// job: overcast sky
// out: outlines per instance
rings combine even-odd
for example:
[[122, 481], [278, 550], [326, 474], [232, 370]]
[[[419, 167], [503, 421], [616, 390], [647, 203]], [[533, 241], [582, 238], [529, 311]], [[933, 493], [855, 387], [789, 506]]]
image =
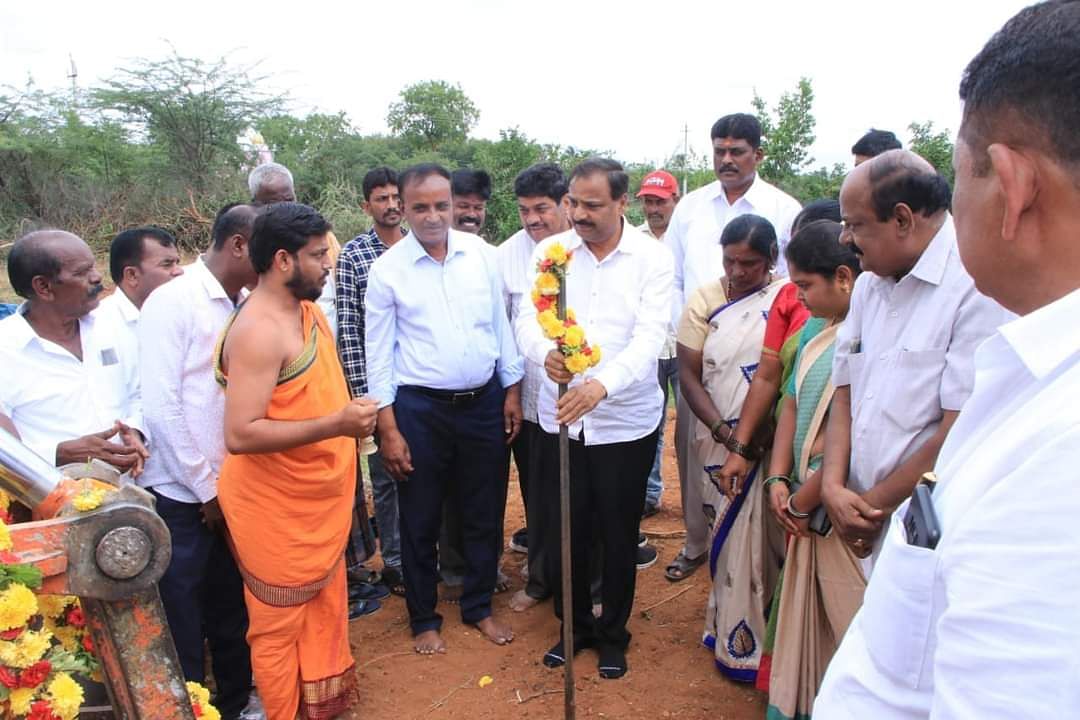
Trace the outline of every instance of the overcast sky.
[[964, 66], [994, 32], [1026, 2], [992, 0], [971, 3], [948, 0], [785, 2], [766, 0], [727, 2], [552, 0], [545, 3], [412, 0], [341, 3], [312, 0], [283, 4], [193, 0], [163, 3], [105, 0], [97, 2], [4, 2], [0, 10], [0, 84], [22, 85], [29, 74], [42, 87], [64, 87], [72, 55], [81, 85], [90, 85], [137, 57], [162, 57], [171, 42], [180, 54], [212, 59], [227, 53], [241, 63], [256, 62], [293, 101], [292, 112], [344, 110], [362, 132], [385, 132], [386, 109], [405, 85], [433, 78], [459, 83], [482, 112], [474, 135], [496, 139], [499, 129], [516, 126], [535, 140], [613, 151], [622, 160], [658, 163], [682, 147], [683, 126], [688, 124], [691, 148], [705, 152], [711, 123], [725, 113], [749, 110], [754, 89], [771, 104], [804, 75], [813, 79], [817, 140], [812, 150], [816, 163], [850, 162], [849, 147], [870, 126], [891, 129], [907, 140], [910, 121], [930, 121], [955, 133], [959, 114], [957, 87]]

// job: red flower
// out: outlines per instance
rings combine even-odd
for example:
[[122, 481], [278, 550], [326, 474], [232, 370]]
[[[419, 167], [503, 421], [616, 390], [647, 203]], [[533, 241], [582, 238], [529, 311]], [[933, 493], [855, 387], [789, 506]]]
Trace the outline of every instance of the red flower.
[[83, 635], [82, 640], [82, 645], [86, 652], [93, 654], [94, 652], [94, 645], [91, 637], [88, 633]]
[[48, 676], [51, 671], [51, 663], [46, 660], [41, 660], [22, 671], [19, 680], [19, 685], [24, 688], [35, 688], [43, 682]]
[[27, 720], [61, 720], [61, 718], [53, 712], [52, 708], [48, 701], [43, 700], [39, 700], [32, 703], [30, 712], [27, 716]]
[[0, 666], [0, 684], [1, 684], [10, 689], [16, 689], [19, 685], [19, 678], [9, 668]]
[[541, 296], [534, 305], [539, 313], [547, 310], [551, 308], [553, 304], [553, 300], [551, 296]]
[[204, 712], [201, 706], [201, 704], [197, 703], [193, 703], [192, 706], [193, 713], [196, 718], [201, 718]]
[[11, 551], [0, 551], [0, 562], [7, 564], [19, 564], [20, 562], [19, 558]]
[[592, 352], [592, 348], [587, 345], [585, 345], [581, 350], [582, 355], [591, 356]]
[[85, 627], [85, 617], [81, 607], [71, 607], [66, 614], [66, 620], [67, 624], [80, 628]]
[[0, 640], [11, 641], [17, 639], [21, 634], [25, 628], [23, 627], [19, 627], [0, 632]]
[[546, 272], [552, 267], [553, 263], [550, 259], [545, 259], [539, 262], [538, 268], [540, 272]]

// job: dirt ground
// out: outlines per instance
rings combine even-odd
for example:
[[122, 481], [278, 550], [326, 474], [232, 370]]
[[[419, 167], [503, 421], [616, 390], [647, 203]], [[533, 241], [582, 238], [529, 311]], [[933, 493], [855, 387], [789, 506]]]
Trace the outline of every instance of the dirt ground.
[[[476, 629], [462, 625], [456, 606], [440, 604], [448, 650], [445, 656], [421, 657], [412, 652], [404, 599], [391, 595], [379, 612], [351, 623], [350, 633], [359, 674], [361, 701], [348, 718], [409, 720], [415, 718], [563, 718], [563, 671], [543, 667], [541, 655], [558, 639], [559, 630], [550, 600], [520, 614], [507, 608], [511, 595], [523, 586], [520, 571], [526, 556], [509, 551], [504, 554], [504, 570], [513, 580], [512, 591], [495, 596], [495, 611], [511, 621], [516, 637], [510, 646], [498, 647], [485, 640]], [[675, 423], [668, 421], [663, 472], [663, 510], [641, 525], [660, 554], [657, 564], [638, 573], [635, 607], [629, 627], [634, 636], [628, 653], [629, 673], [620, 680], [599, 680], [594, 650], [582, 652], [575, 660], [577, 718], [654, 718], [754, 720], [764, 717], [765, 703], [762, 693], [723, 678], [714, 667], [711, 652], [700, 644], [709, 580], [706, 566], [682, 583], [670, 583], [663, 577], [664, 568], [681, 548], [683, 526], [671, 434]], [[524, 525], [524, 511], [516, 479], [512, 477], [506, 520], [506, 536]], [[493, 680], [481, 689], [479, 680], [486, 675]], [[641, 611], [661, 602], [644, 616]]]

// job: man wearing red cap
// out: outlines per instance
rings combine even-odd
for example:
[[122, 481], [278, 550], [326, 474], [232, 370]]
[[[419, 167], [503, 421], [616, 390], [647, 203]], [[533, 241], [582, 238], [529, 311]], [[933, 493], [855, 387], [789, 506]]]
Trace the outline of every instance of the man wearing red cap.
[[[658, 380], [664, 395], [665, 411], [662, 415], [655, 459], [648, 481], [645, 506], [642, 517], [646, 518], [656, 514], [660, 509], [663, 484], [661, 469], [667, 406], [669, 398], [669, 388], [678, 398], [678, 371], [674, 328], [669, 324], [667, 337], [658, 362]], [[662, 241], [679, 198], [677, 180], [672, 174], [664, 170], [656, 170], [643, 177], [637, 197], [641, 199], [647, 221], [637, 228], [648, 235]]]

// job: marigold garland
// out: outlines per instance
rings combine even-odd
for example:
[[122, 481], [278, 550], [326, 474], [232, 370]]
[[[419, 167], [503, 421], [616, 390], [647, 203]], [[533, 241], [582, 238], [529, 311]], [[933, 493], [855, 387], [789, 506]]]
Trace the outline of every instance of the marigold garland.
[[559, 242], [548, 245], [543, 258], [537, 264], [537, 278], [531, 294], [532, 301], [537, 311], [537, 320], [547, 338], [555, 340], [557, 348], [563, 355], [567, 369], [573, 374], [580, 374], [601, 361], [600, 346], [588, 344], [584, 330], [577, 322], [573, 310], [566, 308], [566, 320], [559, 320], [557, 313], [559, 291], [564, 283], [568, 265], [574, 254]]

